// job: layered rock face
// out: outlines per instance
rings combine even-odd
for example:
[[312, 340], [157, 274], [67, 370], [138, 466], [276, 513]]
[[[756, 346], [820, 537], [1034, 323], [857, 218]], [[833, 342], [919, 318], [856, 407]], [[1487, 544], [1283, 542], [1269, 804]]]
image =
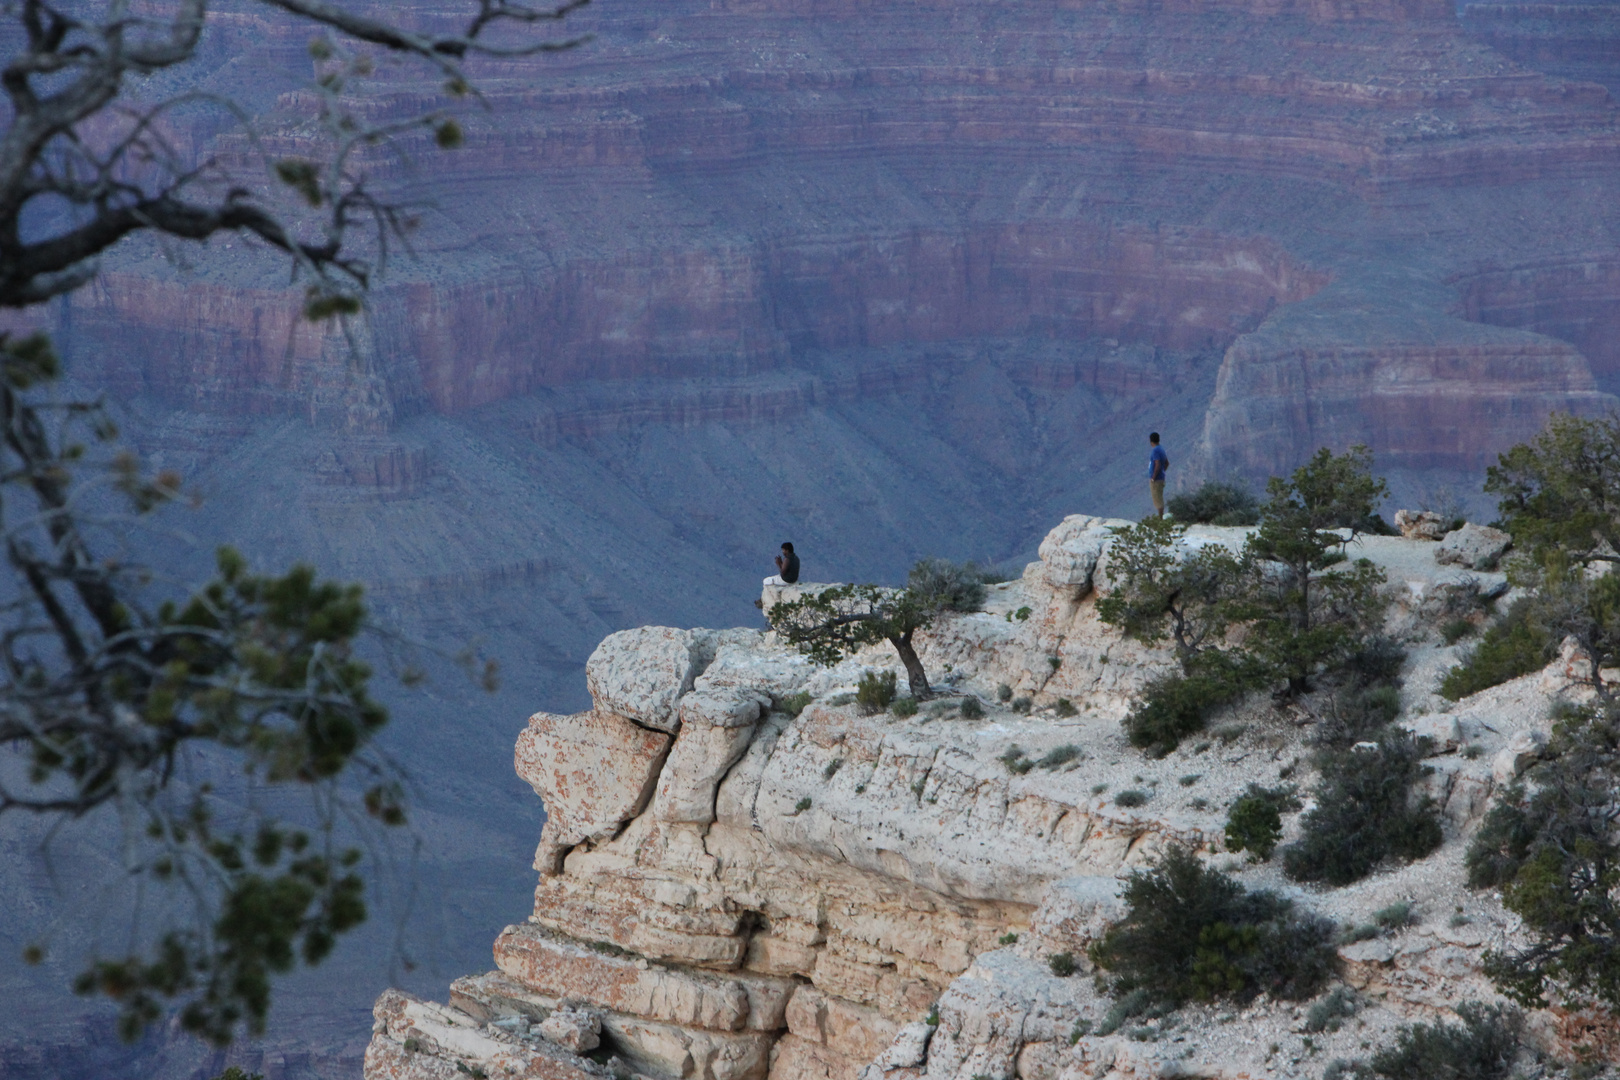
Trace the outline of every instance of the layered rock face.
[[1595, 82], [1620, 91], [1620, 12], [1613, 3], [1486, 3], [1461, 4], [1461, 18], [1469, 31], [1504, 54], [1531, 67], [1573, 80]]
[[[994, 587], [983, 612], [952, 617], [919, 636], [921, 655], [946, 695], [914, 716], [863, 715], [848, 694], [862, 673], [898, 666], [887, 645], [823, 669], [760, 633], [643, 627], [606, 638], [587, 668], [594, 709], [571, 717], [537, 713], [517, 741], [516, 767], [548, 807], [533, 913], [494, 942], [495, 970], [455, 981], [445, 1006], [389, 991], [378, 1003], [366, 1077], [538, 1076], [642, 1076], [664, 1080], [971, 1080], [1071, 1080], [1102, 1076], [1295, 1076], [1307, 1055], [1354, 1057], [1401, 1022], [1493, 992], [1479, 969], [1485, 948], [1523, 940], [1518, 924], [1493, 895], [1464, 888], [1461, 851], [1494, 793], [1536, 757], [1551, 701], [1579, 696], [1580, 657], [1568, 653], [1545, 671], [1447, 706], [1432, 689], [1457, 652], [1430, 635], [1450, 591], [1506, 587], [1499, 574], [1464, 565], [1433, 541], [1366, 538], [1360, 552], [1386, 569], [1393, 605], [1390, 628], [1413, 646], [1404, 723], [1431, 738], [1427, 791], [1444, 813], [1446, 842], [1434, 855], [1339, 890], [1305, 892], [1281, 881], [1275, 869], [1222, 858], [1225, 807], [1249, 784], [1309, 781], [1308, 716], [1262, 706], [1158, 761], [1127, 746], [1118, 723], [1146, 680], [1173, 667], [1172, 655], [1125, 641], [1097, 620], [1096, 600], [1108, 590], [1109, 521], [1076, 515], [1051, 532], [1021, 579]], [[1052, 955], [1079, 957], [1124, 911], [1120, 880], [1174, 844], [1186, 846], [1256, 886], [1275, 887], [1334, 920], [1358, 925], [1397, 899], [1414, 905], [1414, 925], [1340, 947], [1342, 974], [1364, 1005], [1344, 1031], [1307, 1031], [1294, 1004], [1262, 1000], [1240, 1014], [1189, 1005], [1176, 1038], [1091, 1034], [1109, 1007], [1090, 979], [1056, 975]], [[1614, 1018], [1547, 1012], [1532, 1016], [1533, 1039], [1554, 1050], [1614, 1037]], [[1193, 529], [1190, 543], [1239, 545], [1242, 529]], [[961, 718], [955, 706], [969, 692], [989, 703], [983, 718]]]
[[[468, 148], [452, 156], [408, 144], [415, 172], [380, 156], [368, 174], [435, 206], [415, 240], [422, 262], [396, 264], [363, 326], [344, 334], [299, 323], [294, 296], [242, 250], [219, 243], [189, 276], [135, 247], [61, 314], [68, 347], [112, 386], [207, 410], [302, 414], [375, 433], [421, 410], [454, 413], [588, 380], [738, 379], [796, 370], [816, 351], [1005, 337], [1073, 343], [1103, 337], [1167, 349], [1230, 350], [1206, 429], [1210, 469], [1252, 471], [1339, 439], [1361, 439], [1410, 461], [1465, 470], [1530, 431], [1550, 409], [1606, 407], [1591, 394], [1620, 376], [1601, 312], [1607, 293], [1573, 270], [1610, 257], [1620, 191], [1620, 126], [1603, 87], [1547, 77], [1468, 37], [1445, 3], [1402, 0], [1161, 4], [1023, 0], [1005, 4], [624, 0], [594, 6], [573, 24], [595, 41], [538, 65], [490, 64], [479, 72], [492, 111], [468, 116]], [[209, 89], [234, 90], [255, 57], [278, 74], [249, 95], [265, 106], [262, 142], [279, 154], [304, 152], [294, 30], [247, 6], [229, 26], [244, 53], [209, 76]], [[425, 88], [389, 70], [356, 90], [379, 117], [420, 106]], [[252, 143], [202, 124], [185, 139], [249, 175], [259, 168]], [[1247, 427], [1283, 442], [1254, 456], [1233, 432]]]

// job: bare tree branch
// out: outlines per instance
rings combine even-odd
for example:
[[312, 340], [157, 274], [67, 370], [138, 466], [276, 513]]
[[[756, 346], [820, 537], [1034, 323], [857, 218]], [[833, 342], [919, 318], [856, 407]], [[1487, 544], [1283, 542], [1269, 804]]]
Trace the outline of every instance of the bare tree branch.
[[[26, 0], [14, 11], [27, 45], [0, 69], [0, 82], [13, 110], [0, 145], [0, 307], [27, 307], [75, 290], [96, 275], [96, 258], [132, 234], [146, 231], [195, 243], [223, 230], [251, 234], [287, 255], [311, 289], [311, 316], [352, 310], [386, 258], [389, 241], [406, 239], [400, 207], [369, 192], [364, 175], [348, 170], [356, 148], [387, 143], [411, 129], [431, 128], [446, 147], [459, 142], [459, 129], [437, 110], [382, 125], [364, 122], [343, 98], [346, 73], [331, 71], [316, 82], [320, 121], [330, 137], [331, 157], [303, 171], [268, 162], [277, 181], [297, 189], [311, 208], [328, 208], [320, 241], [297, 239], [293, 225], [243, 178], [222, 177], [223, 195], [203, 200], [192, 190], [213, 165], [187, 166], [155, 125], [156, 118], [190, 95], [127, 111], [129, 127], [106, 151], [96, 152], [80, 132], [85, 122], [110, 115], [128, 93], [127, 76], [174, 68], [193, 59], [208, 17], [206, 0], [176, 0], [172, 15], [158, 21], [132, 16], [127, 0], [110, 0], [104, 20], [93, 22], [70, 16], [42, 0]], [[262, 5], [346, 39], [420, 61], [439, 74], [450, 97], [478, 94], [462, 66], [471, 56], [520, 57], [575, 47], [586, 38], [534, 36], [538, 28], [557, 25], [591, 1], [569, 0], [551, 7], [496, 0], [468, 0], [469, 11], [459, 33], [425, 33], [324, 0], [260, 0]], [[43, 237], [25, 237], [21, 221], [30, 205], [45, 195], [60, 198], [73, 208], [67, 223]], [[343, 250], [354, 227], [369, 224], [371, 256]]]
[[[181, 1026], [219, 1044], [264, 1025], [271, 977], [301, 959], [314, 964], [365, 915], [358, 849], [342, 849], [332, 832], [340, 816], [394, 826], [405, 821], [400, 772], [369, 745], [388, 717], [369, 694], [370, 669], [355, 657], [355, 638], [367, 628], [359, 587], [320, 582], [307, 566], [276, 577], [254, 575], [234, 552], [222, 548], [216, 577], [192, 593], [155, 605], [145, 600], [143, 566], [108, 558], [85, 510], [86, 489], [122, 494], [135, 517], [176, 497], [179, 479], [144, 476], [132, 456], [116, 456], [88, 486], [75, 432], [85, 426], [103, 447], [117, 433], [94, 402], [51, 403], [36, 391], [58, 373], [46, 339], [0, 337], [0, 544], [14, 581], [0, 596], [0, 746], [24, 767], [0, 776], [0, 810], [66, 820], [116, 809], [125, 825], [127, 867], [138, 888], [161, 883], [192, 900], [196, 918], [163, 924], [147, 952], [93, 958], [74, 988], [118, 1000], [120, 1032], [133, 1038], [174, 1010]], [[545, 7], [499, 0], [468, 0], [458, 33], [422, 32], [324, 0], [256, 0], [282, 17], [320, 30], [311, 120], [324, 138], [318, 160], [271, 159], [248, 123], [241, 123], [265, 167], [264, 176], [231, 176], [215, 158], [196, 159], [165, 127], [179, 105], [213, 100], [242, 122], [242, 110], [209, 95], [187, 92], [155, 102], [141, 100], [131, 80], [194, 61], [210, 14], [206, 0], [105, 0], [94, 19], [90, 0], [62, 8], [46, 0], [0, 2], [0, 22], [14, 19], [16, 52], [0, 60], [0, 87], [11, 110], [0, 136], [0, 307], [23, 308], [75, 290], [96, 276], [102, 255], [136, 233], [198, 243], [221, 231], [252, 236], [289, 259], [312, 318], [353, 311], [397, 242], [409, 247], [405, 207], [367, 181], [364, 152], [424, 131], [447, 149], [462, 138], [446, 107], [373, 121], [353, 90], [372, 70], [369, 47], [403, 57], [441, 81], [447, 100], [480, 97], [462, 64], [474, 57], [520, 57], [571, 47], [583, 39], [546, 36], [590, 0]], [[226, 759], [240, 782], [294, 785], [312, 797], [317, 838], [252, 808], [226, 807], [206, 786], [185, 782], [193, 765], [209, 756]], [[277, 918], [226, 919], [231, 910], [260, 911], [275, 904]], [[342, 794], [358, 782], [362, 791], [351, 811]]]

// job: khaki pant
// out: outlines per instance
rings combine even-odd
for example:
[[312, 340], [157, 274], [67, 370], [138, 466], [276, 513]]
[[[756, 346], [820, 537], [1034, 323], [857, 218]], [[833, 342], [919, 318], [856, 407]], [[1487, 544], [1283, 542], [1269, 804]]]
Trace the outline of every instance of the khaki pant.
[[1153, 505], [1157, 514], [1162, 517], [1165, 511], [1165, 482], [1162, 478], [1158, 480], [1150, 480], [1150, 491]]

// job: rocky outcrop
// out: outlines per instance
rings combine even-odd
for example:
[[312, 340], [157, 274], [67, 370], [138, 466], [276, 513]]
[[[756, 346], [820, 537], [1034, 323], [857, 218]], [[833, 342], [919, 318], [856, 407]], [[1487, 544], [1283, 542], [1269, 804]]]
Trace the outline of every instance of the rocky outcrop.
[[[1442, 518], [1440, 514], [1430, 511], [1409, 511], [1404, 509], [1396, 511], [1392, 523], [1401, 536], [1408, 539], [1440, 541], [1447, 535], [1449, 523]], [[1440, 559], [1436, 552], [1437, 561], [1445, 561]]]
[[[1432, 542], [1365, 536], [1358, 551], [1386, 570], [1397, 630], [1415, 651], [1402, 723], [1429, 740], [1426, 792], [1444, 812], [1447, 843], [1426, 861], [1390, 868], [1350, 888], [1297, 898], [1332, 919], [1357, 926], [1398, 898], [1415, 906], [1417, 923], [1340, 948], [1344, 980], [1360, 996], [1357, 1026], [1307, 1034], [1293, 1005], [1261, 1001], [1239, 1013], [1185, 1008], [1174, 1036], [1092, 1034], [1111, 1004], [1088, 978], [1064, 977], [1050, 958], [1065, 953], [1084, 971], [1086, 951], [1124, 911], [1120, 881], [1173, 843], [1195, 850], [1240, 877], [1275, 887], [1272, 870], [1223, 857], [1224, 810], [1250, 784], [1308, 780], [1310, 716], [1259, 705], [1160, 760], [1127, 746], [1117, 723], [1146, 680], [1168, 668], [1168, 652], [1127, 643], [1096, 618], [1096, 599], [1110, 588], [1108, 520], [1076, 514], [1053, 529], [1021, 579], [995, 586], [982, 612], [950, 616], [917, 637], [943, 695], [912, 716], [862, 714], [849, 693], [863, 672], [899, 666], [885, 645], [821, 669], [759, 632], [644, 629], [607, 638], [588, 668], [595, 709], [569, 718], [538, 714], [519, 740], [519, 769], [548, 803], [533, 913], [495, 941], [495, 971], [456, 981], [446, 1007], [388, 994], [381, 999], [367, 1077], [442, 1076], [459, 1067], [539, 1077], [563, 1063], [585, 1076], [640, 1074], [660, 1080], [1079, 1080], [1083, 1077], [1282, 1076], [1306, 1053], [1349, 1056], [1402, 1021], [1493, 992], [1480, 969], [1485, 948], [1520, 939], [1517, 922], [1492, 895], [1463, 889], [1462, 847], [1500, 785], [1512, 782], [1544, 745], [1549, 703], [1583, 695], [1578, 656], [1452, 705], [1432, 691], [1456, 649], [1434, 639], [1427, 604], [1451, 590], [1492, 591], [1501, 575], [1437, 563]], [[1187, 543], [1239, 546], [1245, 530], [1195, 526]], [[957, 707], [973, 694], [986, 715], [965, 720]], [[1536, 1028], [1553, 1041], [1559, 1020], [1548, 1013]], [[782, 707], [801, 692], [813, 700], [795, 713]]]
[[1470, 522], [1446, 534], [1434, 552], [1438, 563], [1480, 570], [1495, 570], [1503, 556], [1512, 545], [1511, 535], [1503, 530]]

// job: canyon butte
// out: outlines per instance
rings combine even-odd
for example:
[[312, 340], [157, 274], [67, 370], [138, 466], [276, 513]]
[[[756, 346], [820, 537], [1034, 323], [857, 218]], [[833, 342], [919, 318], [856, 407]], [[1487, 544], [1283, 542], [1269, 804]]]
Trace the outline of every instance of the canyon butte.
[[[411, 769], [441, 900], [409, 916], [446, 954], [399, 985], [422, 995], [480, 961], [493, 932], [523, 913], [542, 808], [506, 766], [515, 717], [587, 706], [582, 665], [604, 637], [637, 625], [758, 625], [753, 588], [782, 538], [796, 540], [814, 579], [893, 581], [925, 554], [1021, 566], [1053, 523], [1078, 510], [1139, 515], [1146, 430], [1162, 430], [1173, 455], [1172, 492], [1206, 477], [1256, 479], [1292, 468], [1318, 446], [1367, 442], [1404, 506], [1448, 488], [1467, 497], [1496, 453], [1532, 435], [1551, 411], [1603, 412], [1620, 392], [1620, 27], [1613, 4], [1450, 5], [1434, 0], [1083, 3], [1070, 0], [599, 0], [568, 23], [591, 40], [564, 53], [475, 69], [488, 106], [465, 112], [463, 149], [440, 153], [426, 138], [364, 163], [370, 176], [423, 207], [411, 257], [395, 257], [360, 319], [306, 323], [280, 264], [236, 240], [181, 254], [137, 241], [114, 252], [93, 284], [41, 312], [79, 385], [113, 397], [129, 438], [153, 466], [177, 468], [204, 498], [153, 562], [184, 579], [223, 541], [268, 567], [306, 558], [330, 576], [363, 580], [379, 621], [451, 654], [474, 642], [504, 668], [499, 695], [458, 697], [451, 680], [396, 705], [389, 746]], [[200, 76], [184, 87], [229, 95], [255, 118], [256, 142], [207, 109], [175, 114], [174, 144], [257, 177], [270, 156], [307, 152], [308, 38], [260, 6], [223, 0], [213, 7]], [[365, 940], [280, 996], [267, 1049], [241, 1062], [276, 1079], [355, 1070], [395, 924], [379, 909]], [[90, 1075], [134, 1068], [112, 1048], [77, 1057], [105, 1019], [47, 992], [71, 972], [0, 970], [14, 1013], [0, 1025], [0, 1075]], [[864, 866], [849, 889], [893, 878], [888, 906], [941, 905], [964, 927], [918, 985], [941, 992], [992, 946], [989, 928], [1033, 921], [1053, 866], [965, 903]], [[901, 981], [868, 997], [829, 990], [826, 1018], [859, 1004], [869, 1043], [817, 1044], [839, 1070], [874, 1058], [891, 1025], [918, 1019]], [[755, 1068], [779, 1041], [779, 999], [706, 1030]], [[439, 88], [386, 65], [356, 91], [377, 118], [415, 113]], [[14, 910], [53, 910], [57, 885], [34, 866], [2, 885]], [[381, 8], [431, 22], [454, 5], [413, 0]], [[1132, 682], [1089, 714], [1117, 719]]]

